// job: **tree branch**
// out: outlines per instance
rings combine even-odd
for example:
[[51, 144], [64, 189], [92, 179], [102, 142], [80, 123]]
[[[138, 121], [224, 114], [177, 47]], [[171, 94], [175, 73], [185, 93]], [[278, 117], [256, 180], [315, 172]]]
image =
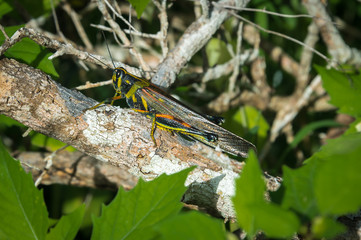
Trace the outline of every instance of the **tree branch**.
[[[199, 143], [191, 144], [187, 142], [180, 143], [181, 139], [165, 131], [156, 131], [157, 148], [155, 147], [150, 137], [151, 121], [138, 113], [128, 109], [122, 109], [111, 106], [104, 106], [93, 110], [83, 111], [97, 103], [74, 90], [67, 89], [58, 84], [41, 71], [9, 59], [1, 59], [0, 64], [0, 113], [10, 117], [37, 131], [71, 145], [93, 157], [121, 168], [131, 178], [130, 174], [149, 180], [153, 179], [163, 173], [171, 174], [193, 165], [199, 165], [189, 176], [187, 182], [191, 189], [184, 199], [188, 203], [196, 203], [201, 206], [212, 211], [217, 211], [222, 217], [235, 217], [230, 198], [234, 195], [234, 181], [244, 164], [233, 160], [225, 155]], [[214, 199], [210, 203], [209, 199]]]
[[359, 66], [361, 65], [361, 53], [358, 49], [351, 48], [345, 43], [336, 27], [333, 24], [330, 17], [321, 1], [317, 0], [303, 0], [303, 4], [304, 4], [309, 14], [315, 17], [313, 20], [315, 22], [319, 29], [323, 40], [327, 46], [329, 54], [337, 61], [339, 61], [341, 64], [346, 63]]
[[[41, 184], [47, 185], [54, 184], [62, 184], [66, 185], [68, 184], [81, 187], [99, 188], [117, 190], [120, 186], [127, 190], [133, 188], [137, 182], [137, 178], [125, 170], [116, 166], [108, 164], [86, 155], [80, 152], [75, 152], [61, 151], [55, 155], [52, 166], [41, 179]], [[49, 153], [31, 152], [23, 152], [15, 156], [21, 163], [23, 167], [27, 172], [31, 172], [33, 177], [34, 181], [41, 175], [45, 167], [46, 163], [45, 159], [50, 155]]]
[[[38, 44], [47, 48], [53, 49], [57, 51], [57, 52], [53, 54], [50, 58], [51, 59], [65, 54], [74, 56], [78, 59], [82, 60], [103, 66], [105, 63], [109, 68], [113, 68], [112, 63], [101, 56], [96, 55], [80, 50], [76, 48], [70, 44], [66, 44], [57, 40], [48, 37], [38, 32], [33, 29], [23, 27], [16, 31], [11, 38], [5, 40], [4, 42], [0, 47], [0, 56], [4, 54], [8, 49], [18, 42], [27, 37], [29, 38]], [[137, 75], [141, 75], [141, 72], [136, 68], [126, 65], [122, 63], [114, 63], [118, 66], [124, 67], [131, 73]]]
[[[177, 44], [158, 67], [157, 73], [152, 77], [152, 82], [161, 87], [168, 87], [174, 83], [176, 76], [185, 65], [208, 41], [219, 28], [222, 23], [230, 16], [229, 12], [221, 7], [214, 7], [209, 16], [209, 19], [203, 16], [198, 19], [189, 26], [180, 39]], [[247, 0], [242, 1], [232, 0], [224, 0], [218, 2], [224, 5], [245, 7], [249, 1]]]

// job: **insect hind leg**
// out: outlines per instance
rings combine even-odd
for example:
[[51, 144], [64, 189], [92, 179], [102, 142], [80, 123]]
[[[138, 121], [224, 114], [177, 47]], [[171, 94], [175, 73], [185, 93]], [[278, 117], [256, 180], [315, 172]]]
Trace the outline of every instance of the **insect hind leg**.
[[182, 135], [195, 137], [197, 139], [201, 138], [205, 141], [212, 142], [214, 142], [218, 140], [218, 136], [214, 134], [203, 131], [201, 131], [182, 121], [177, 119], [170, 115], [159, 114], [155, 114], [155, 119], [157, 127], [161, 128], [161, 129], [170, 131], [178, 133]]
[[205, 118], [214, 123], [218, 125], [220, 125], [224, 123], [225, 121], [225, 119], [224, 118], [219, 116], [203, 115]]

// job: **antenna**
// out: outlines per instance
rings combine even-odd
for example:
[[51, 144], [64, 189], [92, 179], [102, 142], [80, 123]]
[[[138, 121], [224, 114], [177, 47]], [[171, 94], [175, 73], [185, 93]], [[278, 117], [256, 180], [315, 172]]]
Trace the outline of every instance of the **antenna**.
[[107, 68], [109, 68], [109, 66], [100, 60], [95, 57], [93, 57], [95, 56], [89, 53], [89, 56], [93, 59], [99, 62], [105, 66]]
[[106, 44], [107, 50], [110, 56], [112, 64], [113, 64], [115, 70], [116, 67], [113, 61], [113, 60], [109, 47], [107, 43], [107, 41], [104, 31], [101, 31], [104, 38]]

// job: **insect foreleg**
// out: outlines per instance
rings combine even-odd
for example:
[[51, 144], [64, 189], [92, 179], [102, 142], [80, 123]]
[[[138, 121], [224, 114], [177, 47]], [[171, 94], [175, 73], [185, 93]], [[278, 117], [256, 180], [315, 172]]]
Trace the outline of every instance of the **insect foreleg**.
[[113, 105], [114, 101], [118, 100], [122, 98], [119, 92], [114, 93], [116, 94], [111, 98], [111, 105]]
[[116, 100], [121, 99], [121, 95], [120, 97], [118, 92], [115, 92], [117, 93], [113, 96], [115, 97], [109, 98], [108, 98], [92, 107], [85, 110], [86, 111], [88, 110], [92, 110], [97, 108], [101, 105], [105, 103], [111, 103], [112, 106], [114, 104], [112, 103]]

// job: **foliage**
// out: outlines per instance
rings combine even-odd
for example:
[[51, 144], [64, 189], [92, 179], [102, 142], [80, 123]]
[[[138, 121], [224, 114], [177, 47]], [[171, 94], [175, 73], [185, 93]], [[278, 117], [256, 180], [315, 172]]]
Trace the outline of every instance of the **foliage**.
[[[186, 189], [184, 183], [188, 174], [194, 168], [190, 168], [173, 175], [162, 175], [150, 182], [139, 181], [138, 185], [129, 192], [119, 189], [118, 194], [108, 206], [102, 208], [102, 213], [100, 217], [93, 217], [93, 230], [92, 239], [155, 239], [167, 239], [171, 237], [175, 239], [184, 239], [188, 236], [198, 236], [197, 239], [207, 239], [217, 236], [218, 240], [226, 237], [221, 221], [213, 219], [203, 214], [194, 212], [184, 213], [180, 211], [182, 207], [180, 200]], [[1, 182], [0, 195], [0, 212], [3, 217], [0, 221], [0, 237], [6, 239], [74, 239], [82, 223], [85, 210], [85, 205], [81, 206], [70, 214], [62, 217], [48, 233], [49, 222], [48, 215], [43, 197], [42, 192], [35, 187], [30, 174], [26, 174], [18, 161], [11, 158], [1, 143], [0, 148], [0, 178]], [[210, 232], [208, 226], [213, 226]], [[187, 224], [183, 225], [185, 220]]]
[[275, 204], [266, 202], [264, 198], [264, 194], [266, 188], [259, 165], [254, 153], [252, 152], [249, 157], [246, 165], [242, 173], [242, 176], [236, 182], [236, 194], [233, 200], [236, 211], [239, 224], [247, 233], [253, 236], [260, 230], [263, 230], [267, 236], [281, 238], [291, 237], [296, 232], [299, 227], [299, 220], [293, 212], [286, 210]]
[[34, 1], [30, 0], [21, 0], [17, 1], [18, 6], [10, 1], [5, 0], [1, 0], [0, 3], [0, 18], [4, 16], [6, 14], [10, 15], [11, 17], [18, 20], [22, 19], [21, 15], [18, 11], [20, 6], [27, 10], [27, 12], [31, 17], [36, 18], [41, 16], [48, 15], [51, 11], [51, 5], [57, 6], [57, 4], [61, 1], [57, 0], [39, 0], [37, 3], [36, 7], [34, 7]]
[[149, 2], [151, 1], [149, 0], [128, 0], [129, 2], [135, 9], [136, 10], [138, 19], [140, 18]]
[[22, 168], [19, 162], [15, 162], [6, 151], [1, 142], [0, 145], [0, 180], [1, 184], [0, 193], [0, 197], [1, 201], [0, 208], [1, 215], [7, 217], [2, 217], [0, 221], [0, 237], [3, 239], [44, 239], [48, 225], [47, 212], [43, 199], [42, 192], [35, 187], [32, 180], [31, 174], [26, 174]]
[[[47, 50], [43, 47], [38, 45], [30, 39], [25, 38], [21, 40], [21, 41], [17, 43], [4, 54], [7, 57], [16, 59], [20, 61], [28, 64], [43, 71], [48, 74], [56, 78], [59, 76], [54, 67], [53, 63], [48, 59], [52, 54]], [[8, 36], [12, 36], [15, 32], [17, 30], [25, 26], [22, 25], [18, 26], [6, 27], [5, 30]], [[1, 32], [0, 37], [0, 42], [1, 44], [5, 41], [5, 37]]]
[[[0, 219], [0, 237], [3, 239], [59, 239], [60, 236], [68, 236], [68, 239], [73, 239], [80, 226], [79, 222], [82, 218], [83, 211], [80, 210], [68, 216], [62, 218], [56, 228], [47, 236], [47, 232], [49, 223], [48, 215], [44, 200], [42, 191], [37, 189], [34, 185], [31, 174], [25, 173], [19, 162], [14, 160], [6, 151], [0, 141], [0, 180], [1, 184], [0, 193], [0, 212], [2, 216], [7, 216]], [[58, 234], [52, 233], [57, 232]]]
[[[149, 182], [145, 182], [140, 179], [136, 187], [129, 192], [119, 189], [118, 193], [113, 202], [107, 206], [102, 208], [102, 215], [98, 218], [94, 219], [94, 227], [92, 239], [114, 239], [123, 238], [138, 239], [151, 238], [157, 234], [152, 230], [155, 224], [175, 215], [179, 212], [182, 207], [180, 200], [186, 189], [184, 185], [185, 180], [190, 170], [185, 170], [175, 175], [168, 176], [164, 175], [159, 176], [156, 180]], [[119, 228], [120, 224], [123, 228]]]
[[81, 205], [78, 209], [74, 211], [70, 214], [66, 216], [63, 216], [58, 222], [54, 228], [51, 228], [49, 234], [47, 234], [46, 239], [49, 240], [63, 239], [64, 240], [70, 240], [74, 239], [77, 233], [77, 232], [81, 225], [83, 218], [85, 210], [85, 205]]
[[[293, 170], [284, 166], [284, 179], [285, 191], [281, 204], [274, 202], [268, 202], [264, 200], [265, 184], [257, 159], [252, 151], [241, 176], [236, 183], [236, 194], [233, 200], [239, 225], [251, 236], [255, 235], [258, 231], [263, 231], [268, 237], [283, 238], [290, 238], [294, 233], [310, 226], [312, 236], [319, 238], [324, 237], [331, 238], [345, 230], [344, 226], [334, 220], [341, 215], [357, 211], [361, 205], [361, 176], [358, 171], [361, 166], [358, 160], [361, 153], [361, 134], [357, 133], [343, 136], [331, 141], [309, 159], [303, 167]], [[129, 192], [119, 189], [117, 196], [108, 206], [102, 208], [102, 213], [100, 217], [92, 217], [94, 225], [92, 239], [114, 239], [118, 238], [137, 239], [151, 239], [155, 237], [161, 239], [184, 239], [191, 236], [201, 239], [219, 236], [215, 239], [221, 239], [225, 237], [225, 232], [219, 221], [198, 213], [184, 213], [180, 212], [182, 205], [179, 200], [185, 191], [184, 182], [188, 173], [193, 169], [189, 169], [169, 176], [163, 175], [150, 182], [139, 181], [138, 185]], [[73, 239], [80, 226], [84, 213], [84, 205], [67, 216], [62, 217], [55, 227], [46, 235], [48, 224], [47, 213], [41, 191], [34, 187], [30, 174], [26, 174], [18, 162], [12, 159], [1, 144], [0, 149], [0, 174], [2, 185], [0, 189], [0, 214], [13, 217], [4, 218], [0, 222], [1, 236], [13, 238], [18, 236], [41, 239]]]
[[323, 81], [323, 86], [329, 94], [331, 98], [330, 104], [331, 103], [339, 108], [339, 112], [343, 113], [348, 114], [355, 117], [361, 117], [361, 104], [354, 104], [361, 101], [361, 74], [348, 73], [346, 74], [333, 69], [328, 70], [319, 66], [315, 66], [321, 76]]

